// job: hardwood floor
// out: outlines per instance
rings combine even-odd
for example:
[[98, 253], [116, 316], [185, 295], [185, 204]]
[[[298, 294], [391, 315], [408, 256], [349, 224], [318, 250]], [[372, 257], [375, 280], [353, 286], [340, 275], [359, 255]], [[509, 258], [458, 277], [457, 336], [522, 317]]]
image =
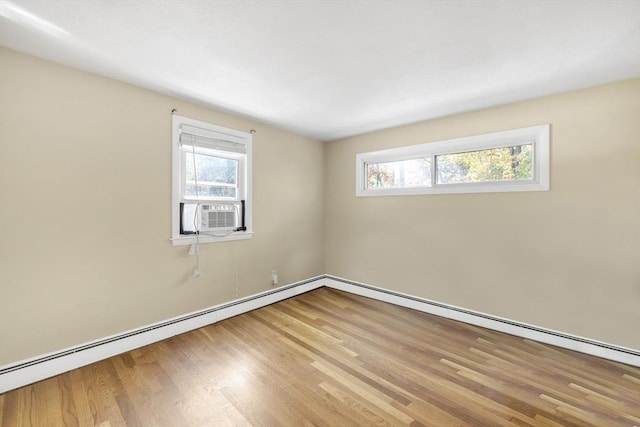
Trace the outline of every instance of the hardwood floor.
[[561, 349], [326, 288], [322, 288], [276, 304], [87, 366], [33, 385], [0, 395], [0, 425], [5, 426], [244, 426], [371, 426], [467, 426], [640, 426], [640, 369]]

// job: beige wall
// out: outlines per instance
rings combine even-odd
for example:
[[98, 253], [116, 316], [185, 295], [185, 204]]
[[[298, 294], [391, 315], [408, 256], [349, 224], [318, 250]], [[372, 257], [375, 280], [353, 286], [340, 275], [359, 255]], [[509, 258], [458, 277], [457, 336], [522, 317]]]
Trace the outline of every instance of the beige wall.
[[[325, 151], [325, 265], [327, 273], [426, 298], [622, 346], [640, 349], [640, 299], [640, 79], [439, 119], [353, 137], [327, 144]], [[355, 198], [355, 153], [537, 125], [551, 123], [551, 192], [407, 196]]]
[[[0, 365], [69, 347], [271, 288], [271, 269], [278, 269], [282, 285], [323, 273], [323, 236], [322, 205], [323, 143], [240, 118], [208, 109], [122, 83], [0, 48]], [[189, 276], [194, 260], [187, 255], [188, 247], [173, 247], [170, 242], [171, 162], [171, 111], [174, 107], [182, 115], [245, 131], [254, 128], [254, 236], [253, 240], [211, 244], [201, 247], [201, 277], [195, 281]]]
[[[640, 193], [640, 79], [392, 129], [324, 144], [255, 122], [0, 48], [0, 366], [71, 346], [269, 289], [272, 269], [279, 269], [281, 285], [326, 273], [628, 347], [640, 348], [634, 326], [640, 324]], [[355, 153], [534, 125], [552, 124], [551, 192], [355, 198]], [[189, 278], [194, 259], [187, 255], [188, 248], [170, 245], [171, 108], [182, 115], [241, 130], [254, 129], [254, 239], [205, 245], [201, 249], [201, 279]]]

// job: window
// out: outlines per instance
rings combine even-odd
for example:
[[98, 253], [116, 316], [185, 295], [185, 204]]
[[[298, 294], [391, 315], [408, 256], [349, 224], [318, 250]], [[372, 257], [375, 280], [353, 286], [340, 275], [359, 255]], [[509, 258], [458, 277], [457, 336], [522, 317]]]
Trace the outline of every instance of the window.
[[198, 242], [203, 243], [251, 238], [252, 233], [251, 174], [251, 161], [252, 135], [250, 134], [175, 115], [173, 119], [173, 185], [172, 208], [172, 245], [186, 245]]
[[543, 191], [549, 190], [549, 124], [507, 131], [372, 152], [356, 154], [356, 196], [362, 196], [492, 192]]

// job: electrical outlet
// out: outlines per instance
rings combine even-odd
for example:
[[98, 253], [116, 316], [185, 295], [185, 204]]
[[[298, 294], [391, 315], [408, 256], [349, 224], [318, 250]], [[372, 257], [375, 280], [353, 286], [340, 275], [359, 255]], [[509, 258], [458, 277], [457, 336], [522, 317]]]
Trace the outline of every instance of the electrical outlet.
[[277, 270], [272, 270], [272, 285], [275, 286], [278, 284], [278, 274]]

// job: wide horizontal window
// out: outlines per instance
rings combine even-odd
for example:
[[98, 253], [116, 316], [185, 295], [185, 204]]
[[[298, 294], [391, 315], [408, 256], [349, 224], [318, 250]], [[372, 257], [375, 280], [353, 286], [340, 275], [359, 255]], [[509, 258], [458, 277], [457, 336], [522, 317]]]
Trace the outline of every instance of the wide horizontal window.
[[535, 191], [544, 191], [549, 189], [549, 125], [526, 128], [385, 150], [358, 154], [356, 158], [356, 195], [361, 196], [372, 196], [414, 194], [469, 193], [480, 192]]

